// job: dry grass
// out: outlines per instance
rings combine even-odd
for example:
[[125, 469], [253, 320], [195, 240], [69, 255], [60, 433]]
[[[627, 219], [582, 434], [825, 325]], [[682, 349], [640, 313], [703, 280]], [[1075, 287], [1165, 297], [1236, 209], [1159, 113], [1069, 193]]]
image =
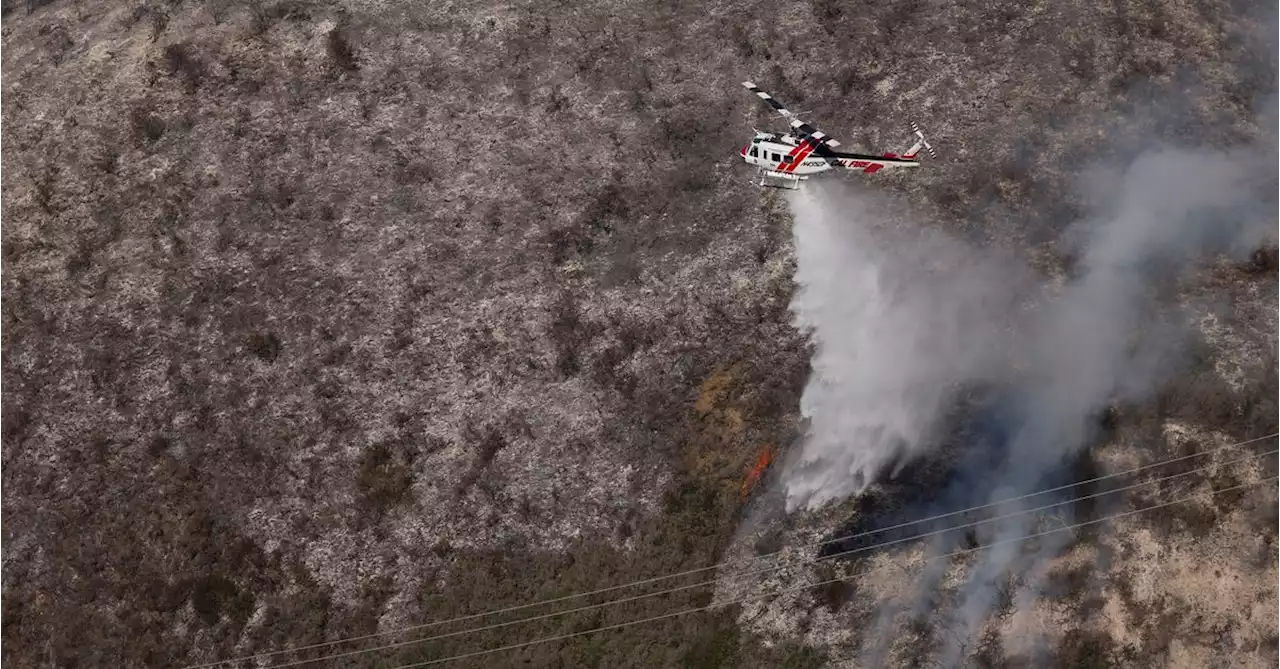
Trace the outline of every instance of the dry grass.
[[[84, 3], [68, 0], [3, 4], [3, 237], [4, 661], [20, 666], [172, 666], [354, 635], [713, 563], [728, 547], [742, 510], [737, 486], [762, 443], [789, 444], [809, 354], [785, 310], [791, 287], [784, 206], [749, 186], [735, 153], [747, 128], [775, 122], [736, 82], [753, 77], [850, 144], [895, 149], [911, 116], [949, 156], [913, 177], [877, 180], [967, 233], [1018, 249], [1050, 239], [1072, 209], [1065, 185], [1079, 160], [1112, 150], [1080, 127], [1115, 130], [1114, 112], [1172, 138], [1193, 131], [1216, 143], [1246, 135], [1273, 63], [1259, 58], [1257, 25], [1238, 19], [1229, 6], [968, 3], [933, 10], [914, 3], [874, 3], [855, 12], [836, 5], [472, 5], [310, 0]], [[866, 613], [830, 590], [811, 629], [766, 643], [733, 610], [495, 656], [492, 666], [815, 666], [826, 654], [796, 644], [825, 644], [844, 617]], [[706, 600], [702, 592], [585, 619], [565, 619], [368, 660], [369, 666], [595, 626]], [[1214, 427], [1252, 433], [1274, 425], [1274, 374], [1248, 366], [1242, 399], [1203, 418]], [[1142, 87], [1181, 88], [1181, 62], [1219, 103], [1172, 121], [1140, 105]], [[1214, 290], [1252, 304], [1274, 303], [1274, 252], [1267, 273], [1241, 273]], [[1234, 547], [1247, 496], [1213, 512], [1205, 543]], [[1168, 399], [1169, 413], [1194, 421], [1201, 401], [1231, 391], [1209, 379]], [[1209, 639], [1183, 622], [1181, 646], [1149, 642], [1172, 662], [1193, 662]], [[1082, 626], [1060, 650], [1064, 658], [1104, 657], [1115, 648]], [[1238, 652], [1268, 653], [1261, 616], [1240, 626]], [[1229, 576], [1274, 581], [1274, 564], [1239, 563]], [[798, 606], [779, 599], [779, 629], [798, 630]], [[1274, 335], [1274, 320], [1236, 329], [1247, 342]], [[1190, 572], [1191, 556], [1170, 568]]]

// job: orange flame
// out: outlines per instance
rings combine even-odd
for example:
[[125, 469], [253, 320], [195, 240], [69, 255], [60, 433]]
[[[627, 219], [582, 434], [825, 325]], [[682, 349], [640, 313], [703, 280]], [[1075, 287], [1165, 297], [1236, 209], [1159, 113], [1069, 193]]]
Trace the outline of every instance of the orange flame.
[[771, 445], [766, 444], [762, 450], [751, 470], [744, 481], [741, 490], [742, 499], [746, 499], [772, 461], [774, 456]]

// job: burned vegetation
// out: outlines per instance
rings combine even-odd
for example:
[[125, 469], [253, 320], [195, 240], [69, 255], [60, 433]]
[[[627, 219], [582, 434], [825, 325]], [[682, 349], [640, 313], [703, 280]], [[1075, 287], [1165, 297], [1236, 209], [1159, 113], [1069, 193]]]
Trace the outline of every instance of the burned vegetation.
[[[774, 122], [736, 84], [750, 75], [806, 109], [848, 145], [893, 143], [916, 116], [951, 158], [876, 185], [952, 222], [959, 236], [1048, 256], [1051, 270], [1067, 264], [1050, 243], [1079, 208], [1065, 183], [1086, 157], [1124, 151], [1097, 140], [1119, 111], [1141, 126], [1164, 121], [1139, 104], [1144, 89], [1205, 88], [1220, 104], [1187, 111], [1194, 124], [1160, 126], [1165, 138], [1197, 128], [1207, 142], [1231, 143], [1260, 123], [1254, 107], [1275, 73], [1262, 31], [1226, 3], [1151, 5], [961, 3], [936, 11], [908, 1], [858, 7], [747, 2], [717, 13], [696, 5], [432, 5], [281, 0], [247, 1], [3, 2], [3, 350], [4, 660], [17, 666], [184, 666], [386, 631], [713, 565], [726, 556], [750, 500], [773, 495], [774, 472], [743, 488], [765, 450], [794, 442], [811, 351], [787, 309], [794, 287], [786, 203], [749, 185], [735, 154], [749, 128]], [[1104, 596], [1115, 630], [1069, 615], [1051, 662], [1160, 666], [1215, 645], [1230, 658], [1275, 656], [1274, 637], [1214, 606], [1210, 586], [1274, 611], [1274, 549], [1274, 496], [1249, 493], [1191, 507], [1093, 539], [1119, 555], [1112, 570], [1062, 572], [1052, 596], [1093, 612]], [[868, 582], [854, 580], [787, 609], [776, 627], [760, 624], [750, 607], [729, 607], [482, 656], [484, 667], [808, 667], [843, 661], [865, 638], [827, 634], [846, 615], [909, 646], [887, 664], [924, 663], [948, 631], [917, 615], [901, 628], [871, 626]], [[1123, 408], [1110, 441], [1148, 457], [1275, 430], [1275, 244], [1186, 290], [1231, 301], [1195, 377], [1174, 378], [1154, 404]], [[341, 659], [345, 666], [395, 666], [583, 631], [712, 603], [710, 588]], [[895, 525], [912, 505], [933, 504], [967, 451], [957, 444], [953, 462], [908, 464], [840, 532]], [[1142, 560], [1191, 575], [1198, 558], [1243, 547], [1218, 578], [1153, 591]], [[1029, 652], [989, 633], [974, 653], [991, 666], [1013, 666]], [[1225, 488], [1263, 474], [1225, 466], [1208, 485]], [[787, 548], [789, 525], [752, 544], [762, 554]], [[1085, 479], [1098, 460], [1063, 464], [1062, 481]], [[1272, 529], [1240, 538], [1251, 522]], [[319, 658], [317, 649], [277, 660]]]
[[[1092, 443], [1070, 453], [1037, 475], [1020, 480], [1017, 487], [1008, 486], [1004, 472], [1017, 468], [1019, 459], [1029, 457], [1014, 441], [1019, 423], [1012, 402], [1019, 394], [1011, 390], [985, 389], [970, 391], [939, 430], [943, 441], [923, 456], [888, 467], [881, 481], [847, 504], [850, 519], [830, 533], [817, 552], [816, 559], [865, 561], [882, 551], [904, 555], [926, 544], [937, 555], [978, 551], [998, 540], [1003, 543], [1041, 530], [1022, 521], [1031, 514], [1086, 523], [1106, 515], [1117, 507], [1131, 479], [1100, 481], [1104, 474], [1091, 448], [1108, 441], [1107, 414], [1099, 415]], [[991, 484], [1002, 482], [998, 495], [992, 495]]]

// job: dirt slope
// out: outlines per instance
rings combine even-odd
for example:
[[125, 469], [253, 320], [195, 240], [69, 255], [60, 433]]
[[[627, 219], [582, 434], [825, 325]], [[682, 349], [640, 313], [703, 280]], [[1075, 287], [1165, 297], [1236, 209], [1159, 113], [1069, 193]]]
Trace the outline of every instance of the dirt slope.
[[[1123, 137], [1142, 134], [1226, 144], [1256, 134], [1258, 98], [1275, 82], [1274, 15], [1256, 21], [1231, 2], [1123, 3], [652, 3], [192, 2], [6, 3], [3, 30], [3, 356], [4, 660], [14, 666], [178, 666], [381, 630], [712, 564], [729, 544], [742, 509], [740, 484], [764, 445], [791, 442], [808, 356], [790, 321], [789, 224], [782, 201], [749, 185], [736, 153], [750, 129], [776, 123], [737, 83], [751, 77], [852, 146], [891, 150], [906, 144], [906, 120], [917, 119], [946, 158], [911, 176], [876, 175], [881, 186], [963, 235], [1041, 257], [1054, 270], [1054, 232], [1079, 210], [1067, 183], [1080, 162], [1125, 150]], [[1200, 561], [1248, 544], [1249, 508], [1268, 517], [1266, 559], [1230, 564], [1215, 580], [1275, 611], [1274, 493], [1241, 501], [1204, 539], [1133, 531], [1129, 548], [1173, 573], [1105, 606], [1207, 607], [1203, 623], [1060, 615], [1065, 630], [1123, 648], [1154, 624], [1182, 640], [1133, 644], [1132, 667], [1195, 662], [1217, 642], [1195, 631], [1244, 613], [1221, 610]], [[1225, 264], [1194, 289], [1241, 307], [1217, 314], [1205, 361], [1236, 386], [1205, 376], [1134, 422], [1150, 438], [1168, 418], [1223, 439], [1275, 431], [1275, 257], [1264, 253], [1254, 268]], [[827, 641], [740, 625], [734, 609], [494, 655], [482, 666], [808, 666], [840, 652]], [[347, 666], [391, 666], [710, 602], [699, 590], [591, 615], [548, 621], [342, 662]], [[1234, 648], [1275, 662], [1275, 621], [1252, 620]], [[1156, 97], [1184, 100], [1177, 110], [1145, 104]], [[1161, 436], [1148, 458], [1173, 447]]]

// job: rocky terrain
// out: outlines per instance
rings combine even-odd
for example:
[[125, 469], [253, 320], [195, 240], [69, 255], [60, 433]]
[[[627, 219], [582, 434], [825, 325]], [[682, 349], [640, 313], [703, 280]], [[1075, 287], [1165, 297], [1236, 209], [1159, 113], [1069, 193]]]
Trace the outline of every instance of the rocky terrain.
[[[752, 127], [777, 127], [777, 119], [737, 84], [750, 77], [852, 148], [902, 149], [909, 118], [920, 122], [943, 157], [910, 174], [852, 175], [912, 208], [912, 224], [1013, 253], [1048, 278], [1071, 271], [1058, 233], [1085, 210], [1074, 181], [1083, 165], [1125, 156], [1151, 140], [1217, 147], [1274, 139], [1276, 11], [1228, 0], [1093, 3], [759, 2], [434, 3], [354, 0], [29, 2], [3, 5], [3, 661], [16, 667], [186, 666], [389, 630], [701, 567], [759, 550], [754, 533], [769, 530], [778, 549], [821, 539], [848, 519], [846, 506], [753, 526], [742, 482], [766, 445], [785, 453], [802, 433], [799, 406], [811, 353], [789, 310], [796, 271], [787, 201], [751, 185], [737, 154]], [[1277, 660], [1275, 484], [1101, 526], [1043, 566], [1059, 593], [1014, 605], [968, 660], [980, 666], [1273, 666]], [[861, 666], [863, 645], [883, 643], [890, 666], [923, 666], [945, 632], [925, 617], [864, 626], [866, 612], [898, 586], [884, 577], [473, 658], [460, 666], [737, 667]], [[1222, 258], [1168, 297], [1198, 307], [1201, 338], [1189, 365], [1150, 402], [1116, 409], [1109, 439], [1091, 451], [1100, 471], [1114, 470], [1276, 432], [1276, 256], [1273, 238], [1250, 255]], [[730, 595], [721, 586], [305, 666], [398, 666], [711, 604]], [[774, 574], [777, 584], [819, 570], [861, 570], [861, 563], [833, 561]], [[1240, 484], [1275, 474], [1272, 462], [1218, 473]], [[1210, 485], [1198, 479], [1159, 491], [1161, 501]], [[777, 505], [770, 475], [751, 505]], [[239, 666], [267, 666], [323, 654], [323, 649]], [[907, 564], [913, 550], [868, 558]]]

